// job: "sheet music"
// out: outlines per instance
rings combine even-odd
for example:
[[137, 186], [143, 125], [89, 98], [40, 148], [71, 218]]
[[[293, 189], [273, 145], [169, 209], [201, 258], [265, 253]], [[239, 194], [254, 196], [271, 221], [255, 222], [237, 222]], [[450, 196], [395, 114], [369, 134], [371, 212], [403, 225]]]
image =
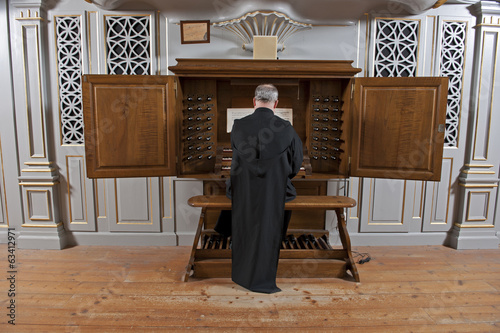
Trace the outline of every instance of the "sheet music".
[[[227, 108], [227, 133], [231, 132], [235, 119], [239, 119], [251, 114], [254, 112], [254, 108]], [[293, 125], [293, 108], [275, 108], [275, 115], [283, 119], [289, 121]]]

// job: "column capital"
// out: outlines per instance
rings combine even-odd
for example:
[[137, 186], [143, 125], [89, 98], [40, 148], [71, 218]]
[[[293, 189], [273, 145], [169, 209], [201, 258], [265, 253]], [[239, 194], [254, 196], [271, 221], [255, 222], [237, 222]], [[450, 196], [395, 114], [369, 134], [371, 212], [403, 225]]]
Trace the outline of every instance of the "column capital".
[[91, 3], [95, 5], [100, 8], [107, 10], [113, 10], [117, 8], [125, 2], [125, 0], [85, 0], [86, 2]]
[[9, 1], [12, 7], [16, 9], [14, 12], [16, 13], [16, 20], [36, 20], [45, 21], [47, 17], [47, 10], [51, 8], [57, 2], [53, 0], [13, 0]]
[[486, 16], [500, 16], [500, 1], [479, 1], [474, 4], [468, 7], [471, 14], [478, 18], [478, 23], [487, 23], [483, 22]]
[[10, 2], [13, 7], [22, 9], [23, 8], [40, 8], [45, 10], [50, 4], [55, 2], [52, 0], [11, 0]]

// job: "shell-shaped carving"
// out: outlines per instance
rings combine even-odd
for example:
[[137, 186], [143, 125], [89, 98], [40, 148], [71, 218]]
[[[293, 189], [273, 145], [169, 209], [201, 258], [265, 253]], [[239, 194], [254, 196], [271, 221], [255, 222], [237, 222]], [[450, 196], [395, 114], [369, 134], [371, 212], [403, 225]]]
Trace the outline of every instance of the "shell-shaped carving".
[[295, 21], [286, 15], [282, 13], [274, 11], [254, 11], [246, 14], [238, 18], [231, 20], [213, 23], [212, 26], [223, 28], [237, 35], [243, 42], [243, 49], [253, 51], [253, 36], [277, 36], [278, 51], [282, 51], [286, 40], [292, 35], [302, 30], [311, 29], [312, 25]]

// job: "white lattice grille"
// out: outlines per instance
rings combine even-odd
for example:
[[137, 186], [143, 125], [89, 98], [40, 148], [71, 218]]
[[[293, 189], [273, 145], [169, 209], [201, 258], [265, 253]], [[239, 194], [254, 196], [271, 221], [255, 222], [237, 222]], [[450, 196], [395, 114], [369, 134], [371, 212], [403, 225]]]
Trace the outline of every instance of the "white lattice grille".
[[56, 41], [58, 72], [59, 101], [61, 128], [62, 144], [83, 144], [84, 140], [83, 127], [82, 100], [81, 85], [82, 63], [81, 26], [81, 20], [80, 16], [61, 16], [55, 18]]
[[150, 37], [150, 15], [145, 16], [106, 16], [106, 34], [107, 56], [107, 66], [108, 74], [146, 75], [150, 73], [151, 64]]
[[400, 20], [378, 19], [376, 23], [375, 52], [374, 59], [374, 76], [379, 77], [410, 77], [416, 75], [417, 63], [419, 21], [409, 20]]
[[462, 83], [465, 58], [466, 36], [467, 26], [466, 22], [449, 21], [449, 22], [444, 21], [442, 27], [441, 54], [441, 68], [440, 66], [441, 75], [449, 77], [449, 81], [446, 124], [445, 141], [445, 146], [457, 147], [462, 91]]

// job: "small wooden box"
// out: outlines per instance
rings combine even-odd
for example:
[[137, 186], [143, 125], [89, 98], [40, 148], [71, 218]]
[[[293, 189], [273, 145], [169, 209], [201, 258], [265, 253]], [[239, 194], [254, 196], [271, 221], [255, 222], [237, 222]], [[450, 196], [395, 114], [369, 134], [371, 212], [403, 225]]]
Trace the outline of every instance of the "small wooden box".
[[277, 36], [254, 36], [254, 40], [253, 59], [277, 59]]

